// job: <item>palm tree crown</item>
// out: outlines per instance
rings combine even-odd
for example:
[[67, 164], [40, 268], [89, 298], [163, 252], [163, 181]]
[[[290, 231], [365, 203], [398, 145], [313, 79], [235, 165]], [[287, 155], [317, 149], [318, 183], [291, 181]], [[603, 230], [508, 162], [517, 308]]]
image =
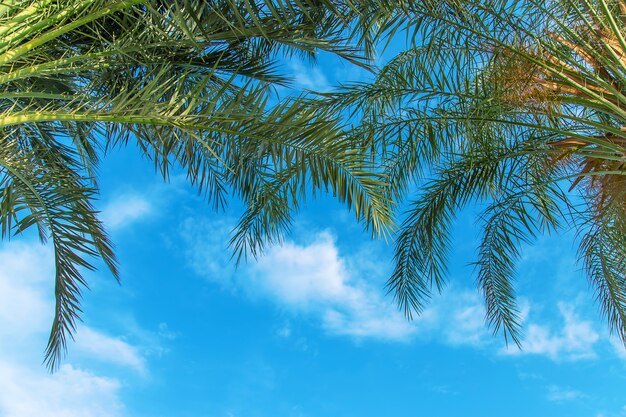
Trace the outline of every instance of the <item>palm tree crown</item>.
[[612, 330], [626, 343], [626, 23], [624, 2], [611, 0], [569, 0], [451, 1], [408, 2], [402, 15], [395, 19], [389, 29], [409, 28], [413, 45], [384, 66], [373, 83], [349, 85], [344, 91], [326, 96], [325, 103], [335, 109], [353, 108], [358, 117], [352, 135], [363, 138], [383, 163], [394, 200], [404, 201], [412, 191], [413, 180], [421, 184], [416, 197], [412, 200], [395, 244], [395, 269], [387, 284], [408, 316], [420, 311], [433, 289], [443, 289], [452, 223], [457, 211], [479, 201], [486, 205], [479, 218], [482, 229], [475, 267], [486, 305], [486, 317], [494, 332], [502, 330], [506, 338], [520, 344], [520, 322], [513, 281], [522, 243], [529, 243], [539, 233], [573, 229], [576, 233], [580, 259], [596, 293], [596, 297]]

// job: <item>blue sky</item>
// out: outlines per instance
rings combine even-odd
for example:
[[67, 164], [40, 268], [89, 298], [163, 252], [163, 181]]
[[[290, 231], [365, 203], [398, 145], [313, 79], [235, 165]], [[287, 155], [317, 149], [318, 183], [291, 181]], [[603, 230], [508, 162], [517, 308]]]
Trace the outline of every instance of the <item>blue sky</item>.
[[[475, 212], [468, 210], [457, 221], [448, 288], [434, 299], [420, 318], [407, 323], [382, 288], [391, 268], [392, 250], [383, 242], [372, 241], [346, 209], [327, 196], [310, 202], [297, 218], [292, 233], [284, 245], [271, 248], [261, 259], [234, 268], [226, 243], [241, 208], [234, 200], [225, 213], [214, 214], [178, 174], [165, 185], [133, 148], [112, 154], [102, 165], [100, 209], [114, 239], [121, 264], [121, 287], [105, 271], [89, 274], [90, 290], [85, 292], [83, 321], [61, 369], [51, 376], [41, 364], [53, 311], [53, 267], [50, 249], [28, 235], [0, 245], [0, 416], [156, 417], [165, 416], [259, 417], [508, 416], [626, 417], [626, 350], [607, 334], [587, 282], [576, 264], [572, 236], [547, 236], [522, 252], [517, 283], [524, 320], [524, 351], [506, 348], [501, 337], [493, 337], [483, 324], [484, 313], [470, 265], [476, 248]], [[300, 88], [330, 88], [334, 81], [363, 77], [363, 73], [345, 64], [310, 66], [294, 60], [286, 65]]]

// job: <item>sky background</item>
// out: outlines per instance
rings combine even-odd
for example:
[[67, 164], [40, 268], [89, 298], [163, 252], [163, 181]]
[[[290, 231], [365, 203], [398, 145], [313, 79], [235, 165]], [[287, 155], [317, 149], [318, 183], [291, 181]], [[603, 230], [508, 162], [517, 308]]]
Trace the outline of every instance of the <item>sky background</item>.
[[[0, 417], [170, 417], [246, 417], [511, 416], [626, 417], [626, 349], [609, 336], [585, 277], [577, 266], [572, 236], [545, 236], [523, 250], [518, 270], [517, 287], [524, 320], [523, 351], [506, 347], [501, 336], [493, 337], [483, 324], [484, 311], [470, 265], [477, 247], [476, 210], [465, 211], [457, 218], [448, 287], [430, 303], [422, 316], [409, 323], [398, 311], [383, 286], [392, 269], [392, 249], [383, 242], [373, 241], [347, 210], [327, 196], [309, 202], [297, 218], [285, 245], [273, 247], [261, 258], [235, 268], [226, 243], [242, 208], [235, 200], [224, 213], [214, 213], [178, 173], [166, 185], [133, 147], [113, 153], [102, 165], [100, 210], [115, 243], [121, 266], [121, 287], [106, 270], [87, 274], [91, 289], [83, 294], [83, 320], [60, 370], [50, 375], [41, 363], [53, 314], [53, 266], [51, 249], [27, 234], [0, 245]], [[364, 73], [346, 64], [323, 60], [316, 68], [296, 60], [284, 64], [299, 88], [329, 89], [336, 81], [363, 79]]]

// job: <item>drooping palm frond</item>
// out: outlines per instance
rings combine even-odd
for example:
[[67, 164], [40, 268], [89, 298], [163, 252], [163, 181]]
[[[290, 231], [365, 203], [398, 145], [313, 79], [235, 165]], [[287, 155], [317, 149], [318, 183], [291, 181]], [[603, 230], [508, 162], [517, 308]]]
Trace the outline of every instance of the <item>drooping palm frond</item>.
[[45, 359], [51, 370], [57, 366], [78, 318], [80, 287], [87, 284], [79, 269], [92, 267], [89, 258], [101, 257], [116, 276], [115, 261], [110, 243], [91, 204], [97, 193], [97, 162], [113, 147], [136, 144], [165, 178], [173, 164], [186, 170], [189, 180], [218, 207], [224, 204], [227, 191], [239, 195], [248, 206], [234, 240], [236, 251], [256, 253], [264, 244], [283, 235], [306, 187], [330, 189], [377, 233], [384, 233], [391, 223], [389, 203], [382, 185], [383, 176], [370, 169], [366, 153], [347, 137], [334, 115], [312, 107], [306, 98], [295, 98], [276, 106], [270, 103], [273, 86], [290, 83], [278, 69], [279, 57], [296, 54], [313, 59], [318, 51], [327, 51], [357, 65], [368, 66], [381, 23], [392, 6], [375, 0], [359, 1], [192, 0], [180, 1], [142, 0], [91, 0], [39, 1], [13, 0], [0, 4], [0, 129], [2, 136], [0, 169], [2, 237], [36, 226], [42, 239], [49, 238], [56, 252], [56, 313]]
[[353, 108], [354, 134], [369, 138], [371, 148], [389, 169], [393, 197], [400, 201], [411, 197], [416, 181], [423, 186], [408, 211], [396, 242], [396, 267], [388, 284], [405, 313], [419, 312], [434, 287], [441, 289], [445, 276], [451, 224], [456, 212], [476, 201], [487, 205], [481, 216], [483, 229], [476, 263], [479, 286], [486, 300], [486, 319], [492, 328], [519, 343], [519, 326], [513, 281], [521, 244], [531, 242], [536, 234], [561, 228], [574, 228], [578, 233], [581, 260], [596, 291], [601, 310], [608, 320], [609, 327], [625, 340], [626, 259], [624, 255], [626, 205], [626, 23], [622, 17], [626, 8], [623, 2], [608, 0], [561, 0], [557, 1], [517, 0], [508, 2], [454, 0], [413, 2], [406, 9], [402, 23], [412, 32], [414, 45], [384, 66], [373, 83], [352, 85], [342, 92], [325, 96], [324, 103], [334, 109]]
[[3, 239], [13, 232], [18, 233], [32, 226], [37, 226], [42, 242], [50, 238], [54, 250], [55, 270], [55, 289], [56, 307], [45, 361], [54, 369], [58, 364], [60, 350], [65, 349], [67, 336], [75, 330], [75, 322], [80, 311], [79, 302], [81, 286], [87, 285], [80, 268], [95, 269], [88, 258], [99, 257], [104, 261], [117, 279], [118, 274], [112, 246], [99, 221], [91, 201], [96, 191], [92, 184], [73, 170], [80, 161], [64, 145], [54, 141], [33, 149], [21, 147], [17, 136], [22, 129], [17, 129], [3, 139], [0, 149], [2, 204], [0, 215]]

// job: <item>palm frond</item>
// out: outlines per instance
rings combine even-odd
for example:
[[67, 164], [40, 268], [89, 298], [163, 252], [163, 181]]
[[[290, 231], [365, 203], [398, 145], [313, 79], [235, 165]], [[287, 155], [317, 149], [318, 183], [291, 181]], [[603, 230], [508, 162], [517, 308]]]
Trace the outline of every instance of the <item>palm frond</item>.
[[55, 295], [56, 301], [55, 314], [45, 359], [50, 370], [57, 367], [65, 349], [67, 336], [73, 333], [80, 310], [80, 288], [87, 285], [80, 269], [94, 270], [89, 258], [100, 257], [117, 279], [118, 273], [112, 245], [101, 224], [91, 203], [97, 190], [70, 168], [78, 162], [76, 158], [68, 154], [68, 150], [57, 144], [56, 148], [50, 143], [35, 149], [21, 149], [15, 133], [9, 137], [5, 137], [0, 148], [1, 183], [3, 188], [3, 206], [0, 215], [3, 227], [3, 238], [10, 232], [18, 233], [34, 225], [38, 227], [42, 241], [50, 239], [54, 250], [55, 268]]
[[155, 167], [166, 179], [172, 165], [182, 166], [191, 182], [218, 208], [223, 207], [229, 190], [239, 195], [249, 207], [250, 221], [239, 229], [248, 248], [256, 248], [286, 230], [280, 216], [297, 211], [297, 200], [276, 210], [269, 190], [277, 190], [279, 196], [301, 196], [307, 190], [329, 187], [375, 233], [383, 233], [391, 226], [390, 205], [380, 177], [359, 148], [352, 149], [338, 123], [300, 97], [275, 107], [269, 103], [274, 86], [289, 84], [289, 79], [278, 68], [279, 58], [295, 54], [312, 60], [321, 51], [332, 53], [351, 63], [369, 68], [376, 39], [394, 7], [379, 1], [280, 0], [192, 0], [165, 2], [158, 0], [100, 0], [28, 1], [14, 0], [0, 4], [0, 129], [2, 133], [2, 161], [0, 165], [0, 214], [3, 238], [35, 225], [43, 238], [49, 236], [56, 252], [56, 314], [45, 359], [50, 369], [56, 369], [80, 311], [80, 287], [87, 284], [80, 270], [93, 268], [90, 258], [101, 257], [117, 275], [111, 246], [91, 204], [97, 196], [97, 169], [100, 158], [114, 147], [134, 144], [155, 163]]

